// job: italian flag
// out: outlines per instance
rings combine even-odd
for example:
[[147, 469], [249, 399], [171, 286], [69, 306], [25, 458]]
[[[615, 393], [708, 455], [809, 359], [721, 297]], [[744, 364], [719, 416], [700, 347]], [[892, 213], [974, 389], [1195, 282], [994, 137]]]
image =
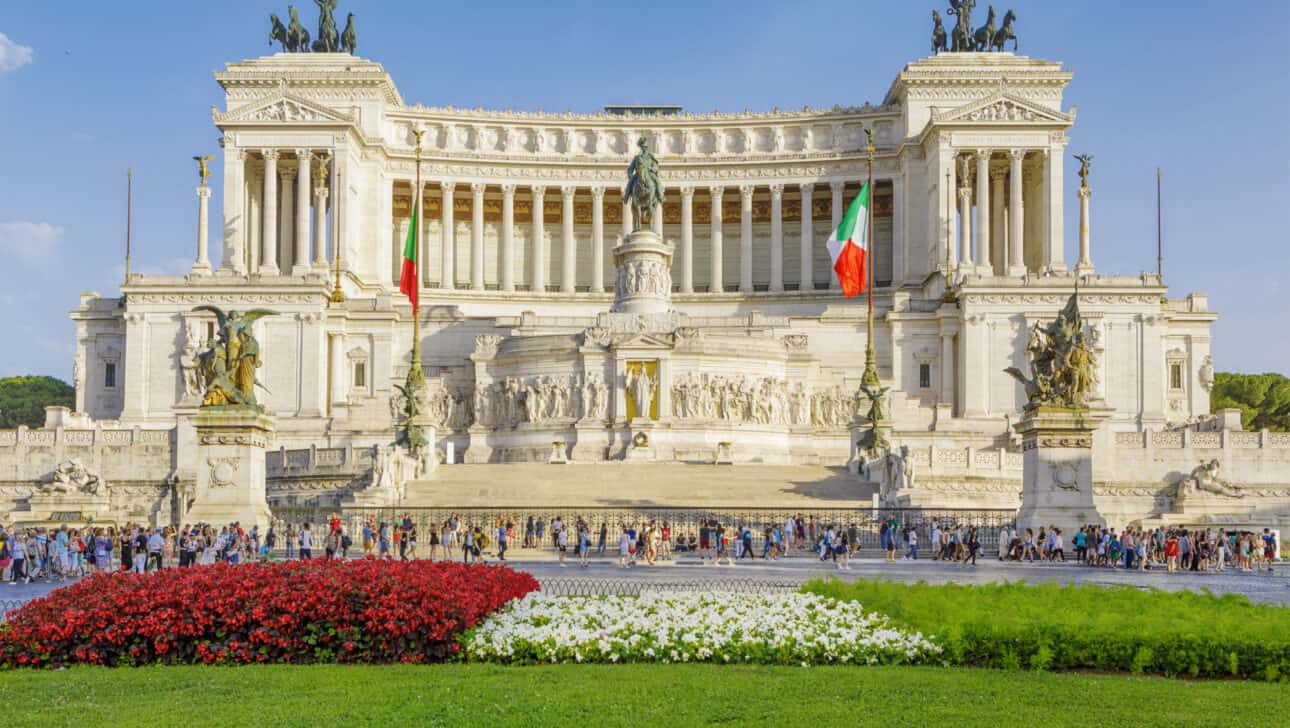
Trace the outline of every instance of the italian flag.
[[865, 291], [867, 286], [867, 235], [869, 191], [869, 185], [867, 181], [848, 208], [839, 225], [827, 241], [826, 246], [829, 253], [844, 296], [849, 298]]
[[406, 294], [412, 305], [414, 316], [418, 308], [418, 275], [417, 270], [418, 248], [418, 228], [417, 207], [414, 202], [406, 241], [403, 253], [403, 259], [400, 277], [400, 291]]

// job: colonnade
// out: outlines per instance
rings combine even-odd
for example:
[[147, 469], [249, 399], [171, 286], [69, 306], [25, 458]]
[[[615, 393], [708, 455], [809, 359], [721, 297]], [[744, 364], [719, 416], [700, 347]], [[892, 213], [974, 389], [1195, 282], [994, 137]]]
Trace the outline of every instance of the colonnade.
[[[1063, 254], [1064, 237], [1062, 223], [1062, 146], [1038, 149], [994, 149], [958, 150], [948, 163], [954, 168], [953, 209], [947, 211], [950, 229], [946, 236], [950, 239], [947, 261], [956, 271], [999, 276], [1021, 276], [1030, 273], [1064, 273], [1067, 269]], [[1088, 259], [1087, 251], [1081, 248], [1081, 261]], [[955, 163], [966, 157], [967, 165]]]
[[[622, 186], [562, 184], [556, 186], [470, 183], [469, 230], [456, 221], [462, 210], [453, 210], [457, 196], [467, 183], [448, 180], [424, 182], [423, 202], [438, 189], [440, 201], [438, 234], [423, 234], [422, 279], [436, 288], [504, 291], [605, 292], [607, 244], [611, 247], [631, 232], [631, 205], [622, 203], [620, 230], [606, 232], [606, 196], [624, 197]], [[673, 274], [676, 290], [682, 293], [733, 291], [743, 293], [838, 288], [836, 277], [828, 269], [823, 226], [826, 222], [834, 229], [840, 222], [845, 196], [858, 192], [859, 180], [835, 180], [823, 182], [722, 185], [685, 185], [664, 189], [669, 205], [679, 202], [679, 223], [667, 223], [667, 238], [677, 246]], [[795, 189], [800, 196], [800, 225], [796, 233], [798, 251], [786, 250], [785, 197]], [[485, 248], [485, 195], [490, 192], [497, 247], [494, 259]], [[584, 204], [591, 197], [589, 252], [586, 229], [575, 230], [575, 200]], [[728, 281], [726, 239], [732, 233], [737, 234], [737, 273]], [[817, 218], [813, 207], [818, 187], [830, 191], [831, 215]], [[548, 229], [546, 203], [550, 196], [559, 196], [560, 225]], [[729, 221], [721, 208], [728, 194], [739, 194], [738, 220]], [[397, 221], [391, 245], [400, 249], [406, 237], [406, 214]], [[530, 220], [517, 222], [517, 198], [530, 200]], [[528, 241], [527, 266], [518, 267], [520, 234]], [[707, 257], [706, 286], [696, 282], [696, 267]], [[663, 212], [656, 209], [651, 226], [655, 232], [664, 233]], [[705, 241], [703, 229], [696, 233], [705, 205], [709, 220]], [[754, 234], [754, 223], [769, 227], [769, 246], [762, 245], [767, 227], [760, 227], [761, 241]], [[591, 255], [589, 271], [583, 260], [580, 273], [580, 255]], [[761, 215], [754, 215], [754, 199], [762, 203]], [[498, 269], [494, 277], [485, 275], [494, 261]], [[430, 272], [430, 260], [438, 261], [437, 272]], [[500, 221], [495, 205], [500, 190]], [[791, 272], [785, 262], [796, 257]], [[558, 250], [558, 265], [552, 265]]]
[[[337, 188], [337, 171], [331, 150], [267, 149], [226, 149], [224, 193], [224, 244], [221, 268], [238, 273], [254, 272], [263, 275], [302, 275], [326, 269], [329, 264], [329, 248], [339, 228], [340, 204], [330, 200], [330, 190]], [[198, 252], [192, 271], [199, 273], [210, 272], [207, 228], [209, 187], [198, 187], [199, 205]]]

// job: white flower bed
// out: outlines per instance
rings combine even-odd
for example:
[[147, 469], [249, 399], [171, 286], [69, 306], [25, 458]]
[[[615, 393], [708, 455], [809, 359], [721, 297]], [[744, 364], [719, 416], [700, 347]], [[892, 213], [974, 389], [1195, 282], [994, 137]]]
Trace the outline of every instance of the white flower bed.
[[866, 614], [858, 602], [842, 602], [812, 594], [793, 593], [766, 595], [723, 593], [647, 593], [637, 597], [556, 597], [534, 592], [486, 620], [469, 639], [465, 648], [472, 659], [497, 662], [692, 662], [794, 664], [856, 663], [860, 664], [921, 662], [942, 651], [920, 633], [912, 635], [888, 626], [886, 617], [873, 613]]

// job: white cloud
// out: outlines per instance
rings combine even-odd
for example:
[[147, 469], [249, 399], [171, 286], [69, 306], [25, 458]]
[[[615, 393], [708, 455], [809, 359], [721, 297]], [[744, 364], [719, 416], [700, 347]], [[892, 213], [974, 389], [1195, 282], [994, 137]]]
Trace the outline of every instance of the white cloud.
[[33, 55], [33, 49], [10, 40], [6, 34], [0, 31], [0, 73], [14, 71], [31, 62]]
[[29, 266], [38, 266], [52, 261], [57, 256], [57, 249], [65, 231], [62, 227], [42, 222], [38, 223], [22, 221], [0, 223], [0, 253]]

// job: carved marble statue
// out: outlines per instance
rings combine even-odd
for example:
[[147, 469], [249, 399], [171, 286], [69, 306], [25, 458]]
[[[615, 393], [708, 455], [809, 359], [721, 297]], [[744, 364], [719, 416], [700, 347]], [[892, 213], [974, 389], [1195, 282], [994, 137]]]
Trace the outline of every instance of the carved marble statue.
[[196, 398], [202, 395], [201, 379], [198, 371], [197, 350], [197, 343], [191, 338], [187, 338], [179, 355], [179, 363], [183, 379], [185, 398]]
[[638, 139], [637, 144], [640, 150], [630, 163], [628, 169], [628, 180], [623, 201], [631, 203], [633, 213], [632, 218], [632, 232], [638, 232], [644, 223], [652, 220], [653, 208], [655, 204], [661, 205], [664, 201], [663, 188], [659, 175], [657, 159], [650, 150], [647, 138], [643, 136]]
[[42, 494], [50, 495], [65, 494], [85, 494], [97, 496], [106, 495], [107, 489], [106, 484], [98, 474], [92, 471], [76, 459], [61, 462], [55, 467], [50, 481], [38, 485], [38, 491]]
[[242, 314], [234, 309], [226, 313], [214, 305], [196, 306], [192, 311], [208, 311], [215, 314], [217, 321], [216, 338], [206, 350], [197, 355], [197, 365], [204, 393], [202, 406], [239, 405], [258, 407], [254, 388], [259, 384], [254, 374], [262, 364], [258, 342], [251, 327], [259, 319], [277, 313], [267, 309], [254, 309]]
[[626, 383], [637, 413], [637, 417], [650, 419], [653, 400], [658, 383], [657, 378], [648, 373], [642, 365], [638, 371], [628, 373]]
[[1203, 388], [1207, 391], [1211, 391], [1214, 385], [1215, 379], [1215, 373], [1212, 360], [1212, 356], [1207, 354], [1204, 358], [1198, 373], [1199, 380]]
[[1176, 485], [1174, 497], [1176, 505], [1184, 501], [1189, 497], [1204, 492], [1232, 498], [1242, 498], [1246, 495], [1238, 488], [1220, 477], [1220, 463], [1216, 458], [1207, 462], [1203, 462], [1192, 470], [1190, 474], [1180, 479]]

